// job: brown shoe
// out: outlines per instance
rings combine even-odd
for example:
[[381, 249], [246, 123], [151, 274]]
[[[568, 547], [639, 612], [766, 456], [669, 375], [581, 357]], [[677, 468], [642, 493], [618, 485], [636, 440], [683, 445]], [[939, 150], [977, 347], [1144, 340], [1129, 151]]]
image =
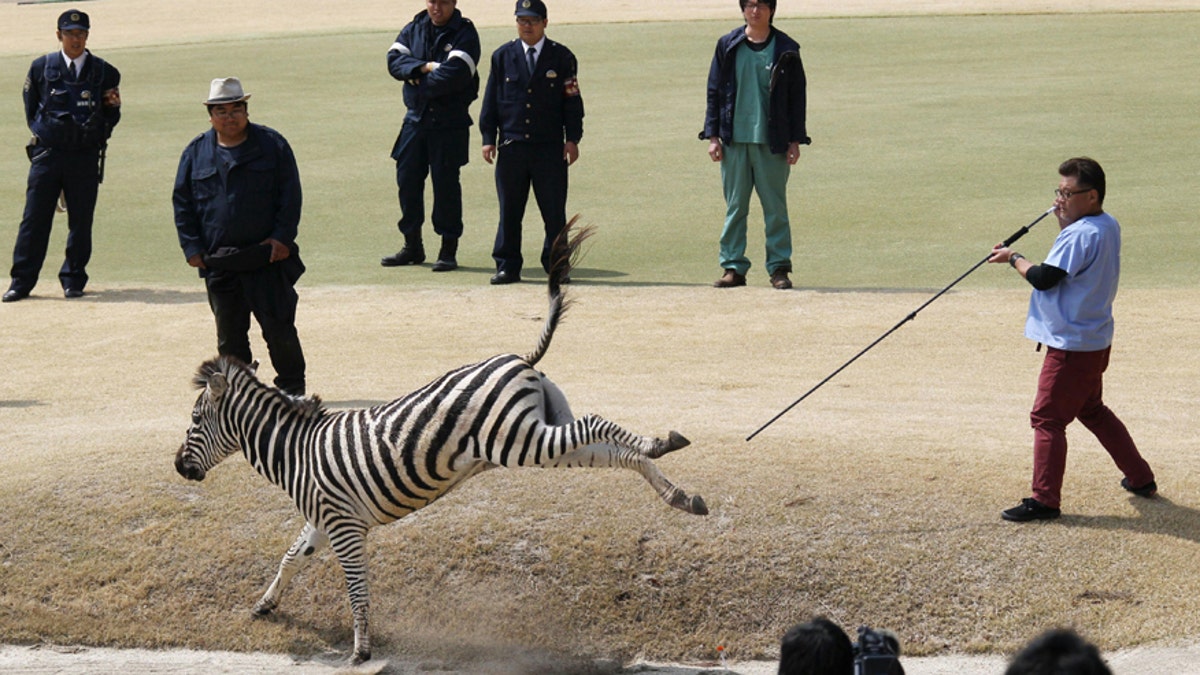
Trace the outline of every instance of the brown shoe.
[[712, 284], [717, 288], [728, 288], [746, 286], [746, 277], [731, 269], [726, 269], [723, 276]]
[[771, 274], [770, 281], [773, 288], [780, 290], [785, 290], [790, 289], [794, 286], [788, 277], [790, 270], [781, 267]]

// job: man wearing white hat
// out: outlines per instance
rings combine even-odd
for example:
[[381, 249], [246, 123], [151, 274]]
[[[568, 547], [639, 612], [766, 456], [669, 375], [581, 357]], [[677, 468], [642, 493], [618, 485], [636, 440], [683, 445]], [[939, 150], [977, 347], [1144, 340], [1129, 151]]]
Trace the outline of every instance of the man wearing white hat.
[[189, 143], [180, 160], [173, 195], [176, 229], [186, 261], [205, 279], [209, 303], [215, 317], [219, 354], [234, 356], [249, 364], [252, 360], [248, 333], [252, 314], [260, 327], [276, 372], [275, 385], [291, 395], [305, 394], [305, 361], [294, 322], [298, 297], [293, 286], [305, 270], [296, 241], [302, 202], [301, 185], [294, 155], [286, 139], [272, 128], [248, 122], [248, 95], [236, 77], [213, 79], [206, 104], [212, 128]]

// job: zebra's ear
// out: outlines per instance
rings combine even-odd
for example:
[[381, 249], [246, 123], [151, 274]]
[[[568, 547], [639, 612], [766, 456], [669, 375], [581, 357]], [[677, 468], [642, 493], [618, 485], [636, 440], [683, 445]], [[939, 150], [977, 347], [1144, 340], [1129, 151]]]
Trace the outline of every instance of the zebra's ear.
[[228, 381], [224, 373], [218, 372], [210, 376], [207, 383], [207, 394], [212, 404], [217, 405], [226, 392], [228, 388]]

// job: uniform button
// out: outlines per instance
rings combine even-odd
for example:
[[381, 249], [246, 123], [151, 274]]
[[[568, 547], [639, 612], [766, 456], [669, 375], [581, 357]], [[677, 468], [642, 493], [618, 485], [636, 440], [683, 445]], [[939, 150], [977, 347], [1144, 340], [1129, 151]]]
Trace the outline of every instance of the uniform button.
[[533, 106], [529, 103], [527, 103], [526, 106], [527, 109], [531, 109], [532, 107]]
[[530, 135], [529, 134], [525, 134], [524, 137], [525, 139], [529, 139], [530, 137]]
[[525, 121], [526, 124], [530, 124], [531, 120], [528, 118], [526, 118]]

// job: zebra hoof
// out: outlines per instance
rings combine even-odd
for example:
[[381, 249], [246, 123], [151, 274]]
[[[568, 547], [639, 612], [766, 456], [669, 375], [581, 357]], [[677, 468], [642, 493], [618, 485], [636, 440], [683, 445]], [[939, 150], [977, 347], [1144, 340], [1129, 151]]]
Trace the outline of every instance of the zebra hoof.
[[256, 604], [252, 611], [255, 616], [263, 617], [271, 615], [275, 608], [275, 606], [271, 604], [261, 602]]
[[356, 652], [352, 657], [350, 661], [350, 666], [358, 666], [371, 659], [371, 654], [369, 650], [365, 652]]
[[691, 505], [689, 510], [692, 514], [704, 516], [710, 514], [707, 506], [703, 499], [698, 495], [692, 496]]
[[667, 440], [656, 439], [654, 448], [648, 455], [652, 460], [663, 456], [666, 454], [690, 445], [690, 441], [688, 439], [677, 432], [671, 431]]

